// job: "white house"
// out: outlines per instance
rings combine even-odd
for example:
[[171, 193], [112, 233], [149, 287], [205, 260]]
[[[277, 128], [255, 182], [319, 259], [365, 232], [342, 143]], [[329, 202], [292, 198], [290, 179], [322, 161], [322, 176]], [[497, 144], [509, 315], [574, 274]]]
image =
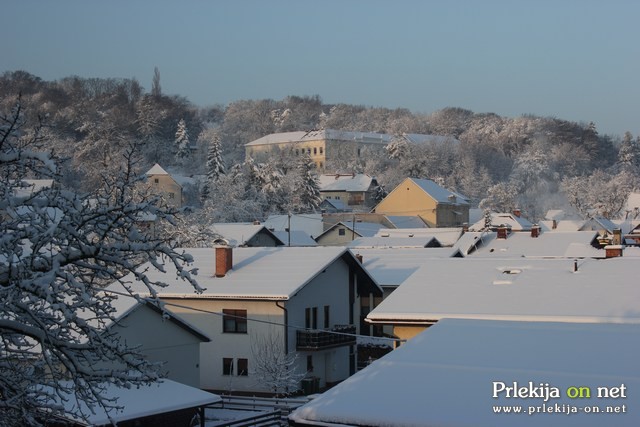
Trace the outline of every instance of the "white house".
[[[336, 384], [355, 372], [356, 342], [355, 334], [369, 334], [370, 326], [364, 322], [364, 317], [373, 307], [374, 297], [380, 297], [382, 292], [354, 255], [344, 248], [301, 247], [253, 248], [218, 247], [205, 249], [186, 249], [193, 257], [191, 268], [198, 268], [197, 282], [206, 290], [199, 295], [177, 277], [175, 270], [166, 265], [167, 273], [152, 272], [153, 278], [165, 282], [168, 286], [159, 290], [159, 296], [169, 310], [178, 314], [209, 336], [212, 341], [201, 345], [201, 387], [210, 390], [259, 393], [270, 393], [274, 391], [267, 385], [258, 382], [257, 366], [271, 355], [258, 348], [262, 339], [270, 339], [277, 344], [267, 351], [296, 356], [292, 371], [314, 378], [319, 387]], [[143, 285], [132, 281], [133, 290], [142, 294], [149, 293]]]

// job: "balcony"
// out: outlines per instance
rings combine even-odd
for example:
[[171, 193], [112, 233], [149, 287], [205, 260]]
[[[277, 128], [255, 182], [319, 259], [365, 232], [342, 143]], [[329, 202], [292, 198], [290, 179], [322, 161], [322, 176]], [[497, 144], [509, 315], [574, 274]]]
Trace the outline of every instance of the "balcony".
[[323, 350], [331, 348], [356, 344], [356, 336], [355, 338], [356, 328], [354, 325], [337, 325], [330, 330], [298, 330], [296, 333], [296, 349], [299, 351], [314, 351]]

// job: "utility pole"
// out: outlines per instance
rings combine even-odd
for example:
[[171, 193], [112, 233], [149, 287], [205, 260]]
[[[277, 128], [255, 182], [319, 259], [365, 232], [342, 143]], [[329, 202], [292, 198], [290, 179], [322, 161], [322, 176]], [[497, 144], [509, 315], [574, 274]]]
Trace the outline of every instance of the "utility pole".
[[288, 211], [288, 225], [287, 229], [288, 237], [288, 247], [290, 247], [291, 239], [291, 224], [290, 226], [291, 220], [291, 213], [292, 212]]

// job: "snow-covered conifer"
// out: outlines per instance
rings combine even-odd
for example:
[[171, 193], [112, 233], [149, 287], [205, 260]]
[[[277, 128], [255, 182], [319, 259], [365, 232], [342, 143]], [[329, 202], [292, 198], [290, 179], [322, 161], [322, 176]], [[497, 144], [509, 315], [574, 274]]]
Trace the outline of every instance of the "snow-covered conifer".
[[175, 144], [177, 148], [176, 157], [180, 159], [183, 159], [189, 156], [190, 152], [190, 145], [189, 136], [185, 120], [181, 118], [178, 123], [177, 130], [175, 136]]
[[294, 193], [298, 200], [298, 210], [302, 212], [307, 211], [315, 211], [322, 201], [320, 193], [320, 186], [319, 181], [315, 172], [315, 163], [311, 160], [310, 155], [306, 154], [300, 158], [298, 165], [298, 179], [294, 185]]

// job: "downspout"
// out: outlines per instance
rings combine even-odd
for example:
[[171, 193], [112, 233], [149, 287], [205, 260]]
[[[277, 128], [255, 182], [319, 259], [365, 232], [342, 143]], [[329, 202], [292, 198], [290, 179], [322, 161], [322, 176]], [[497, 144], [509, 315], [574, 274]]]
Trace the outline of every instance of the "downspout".
[[288, 315], [288, 310], [283, 306], [279, 305], [279, 301], [276, 301], [275, 303], [277, 307], [281, 308], [284, 312], [284, 339], [285, 355], [288, 355], [289, 351], [288, 346]]

